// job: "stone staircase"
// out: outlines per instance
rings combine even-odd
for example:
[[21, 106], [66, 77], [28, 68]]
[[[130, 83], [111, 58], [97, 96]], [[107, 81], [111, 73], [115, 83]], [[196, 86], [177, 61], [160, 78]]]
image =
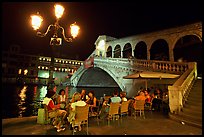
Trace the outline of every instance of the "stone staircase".
[[202, 79], [197, 79], [194, 84], [189, 94], [188, 99], [185, 104], [180, 113], [178, 114], [169, 114], [170, 118], [177, 121], [182, 123], [183, 124], [187, 124], [201, 128], [202, 128]]

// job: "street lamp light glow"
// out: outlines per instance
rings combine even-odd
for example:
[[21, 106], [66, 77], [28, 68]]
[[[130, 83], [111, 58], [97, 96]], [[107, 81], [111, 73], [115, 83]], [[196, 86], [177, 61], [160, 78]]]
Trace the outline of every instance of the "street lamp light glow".
[[55, 8], [55, 15], [57, 18], [58, 19], [62, 17], [64, 11], [64, 7], [60, 5], [56, 5], [54, 6]]
[[76, 22], [70, 25], [71, 30], [71, 34], [73, 38], [77, 37], [77, 36], [79, 32], [80, 27], [77, 25], [76, 26]]
[[40, 27], [43, 20], [43, 18], [39, 15], [33, 15], [32, 14], [31, 19], [32, 26], [34, 30], [38, 30]]
[[[52, 32], [54, 33], [52, 37], [51, 36], [50, 45], [52, 46], [56, 46], [61, 45], [62, 41], [62, 38], [58, 37], [58, 31], [61, 32], [61, 33], [63, 37], [66, 42], [72, 42], [73, 39], [76, 38], [79, 32], [80, 27], [76, 25], [76, 23], [70, 25], [70, 29], [71, 37], [69, 37], [67, 38], [65, 34], [65, 29], [59, 24], [59, 20], [62, 16], [64, 12], [64, 7], [58, 4], [56, 4], [55, 6], [54, 4], [56, 20], [54, 24], [50, 24], [47, 29], [44, 33], [40, 32], [40, 30], [39, 29], [43, 20], [43, 18], [37, 14], [38, 15], [33, 15], [31, 16], [32, 22], [32, 26], [34, 30], [38, 30], [36, 31], [37, 36], [41, 37], [45, 37], [51, 30], [53, 30]], [[54, 65], [55, 59], [54, 61], [54, 56], [53, 54], [50, 60], [49, 76], [49, 80], [48, 83], [52, 83], [53, 81], [53, 71], [57, 69], [53, 67]], [[61, 62], [61, 60], [56, 60], [56, 62]], [[44, 59], [45, 58], [41, 59], [44, 60]], [[41, 68], [44, 69], [44, 67]]]

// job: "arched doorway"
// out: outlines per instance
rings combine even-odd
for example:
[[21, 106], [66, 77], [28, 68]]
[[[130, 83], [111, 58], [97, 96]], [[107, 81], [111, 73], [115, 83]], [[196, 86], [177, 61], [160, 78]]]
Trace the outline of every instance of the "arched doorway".
[[152, 45], [150, 51], [150, 59], [153, 60], [169, 60], [169, 50], [168, 43], [163, 39], [159, 39], [155, 41]]
[[130, 58], [128, 57], [132, 56], [132, 48], [130, 43], [129, 43], [125, 44], [125, 45], [123, 49], [123, 58]]
[[120, 45], [116, 45], [116, 47], [114, 49], [114, 58], [120, 58], [121, 56], [121, 49]]
[[110, 45], [107, 49], [106, 56], [107, 57], [112, 57], [112, 47]]
[[197, 67], [198, 73], [202, 74], [202, 43], [198, 37], [194, 35], [185, 35], [187, 36], [182, 37], [177, 41], [173, 50], [174, 52], [174, 60], [176, 61], [193, 62], [197, 62]]
[[145, 42], [141, 41], [138, 43], [137, 44], [134, 51], [134, 57], [137, 59], [145, 59], [146, 61], [147, 57], [147, 46]]

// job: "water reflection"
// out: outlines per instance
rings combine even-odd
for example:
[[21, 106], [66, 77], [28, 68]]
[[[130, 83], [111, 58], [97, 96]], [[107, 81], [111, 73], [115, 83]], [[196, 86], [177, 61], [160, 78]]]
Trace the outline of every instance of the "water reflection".
[[18, 106], [19, 106], [19, 117], [22, 117], [22, 115], [25, 111], [26, 108], [25, 105], [26, 94], [25, 94], [27, 90], [27, 86], [24, 86], [21, 91], [19, 95], [20, 99]]

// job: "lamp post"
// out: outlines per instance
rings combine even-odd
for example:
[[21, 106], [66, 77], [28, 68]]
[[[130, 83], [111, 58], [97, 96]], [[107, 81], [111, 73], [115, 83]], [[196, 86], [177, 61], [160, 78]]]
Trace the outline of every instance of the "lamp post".
[[[79, 32], [80, 27], [76, 25], [76, 22], [70, 25], [71, 33], [71, 37], [68, 38], [66, 37], [64, 28], [61, 25], [60, 27], [59, 21], [62, 16], [64, 11], [64, 7], [58, 4], [54, 5], [55, 11], [56, 20], [54, 24], [50, 24], [47, 29], [45, 33], [40, 32], [39, 29], [42, 23], [43, 19], [39, 14], [39, 11], [37, 14], [33, 15], [31, 15], [31, 23], [33, 28], [36, 32], [36, 35], [40, 37], [45, 37], [48, 33], [49, 31], [53, 30], [53, 34], [51, 38], [50, 43], [51, 48], [54, 46], [58, 46], [62, 44], [62, 38], [58, 37], [58, 32], [62, 32], [61, 33], [65, 41], [69, 43], [70, 41], [71, 43], [73, 39], [76, 38]], [[52, 53], [50, 65], [49, 70], [49, 78], [48, 83], [52, 83], [53, 81], [54, 61], [55, 62], [53, 53], [53, 49], [52, 49]]]

